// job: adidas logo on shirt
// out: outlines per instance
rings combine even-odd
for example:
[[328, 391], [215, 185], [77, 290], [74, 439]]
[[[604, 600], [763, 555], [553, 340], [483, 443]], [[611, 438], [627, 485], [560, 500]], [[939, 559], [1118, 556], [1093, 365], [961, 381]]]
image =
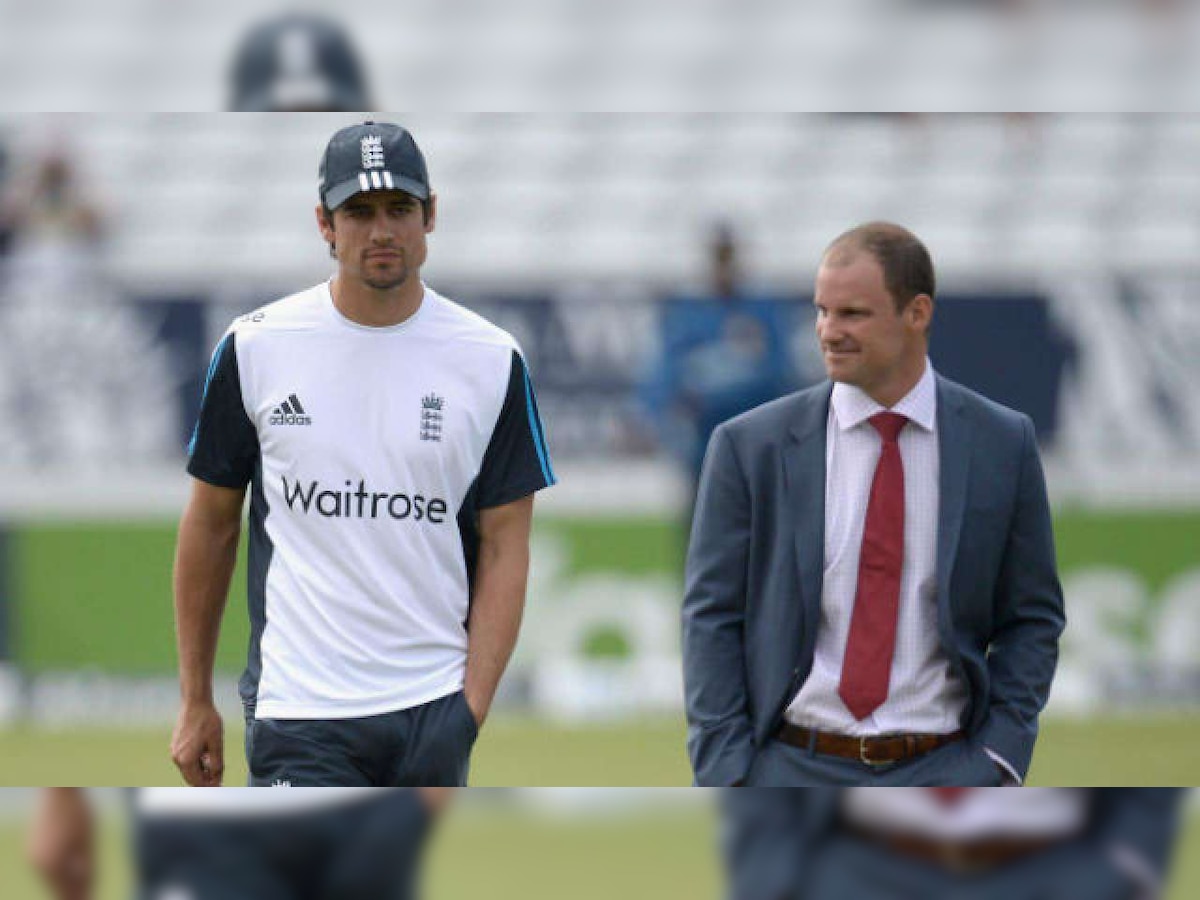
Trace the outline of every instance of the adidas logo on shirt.
[[312, 425], [312, 418], [306, 414], [296, 394], [291, 394], [288, 399], [274, 409], [269, 420], [269, 425], [284, 425], [307, 426]]

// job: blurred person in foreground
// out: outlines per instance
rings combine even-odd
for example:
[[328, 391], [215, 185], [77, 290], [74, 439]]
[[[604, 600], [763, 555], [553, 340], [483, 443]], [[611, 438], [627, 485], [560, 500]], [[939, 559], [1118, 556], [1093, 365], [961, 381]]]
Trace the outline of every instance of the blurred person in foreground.
[[830, 380], [732, 420], [716, 430], [708, 448], [688, 556], [683, 626], [689, 749], [697, 783], [709, 786], [932, 785], [982, 787], [1021, 783], [1030, 765], [1041, 711], [1049, 694], [1065, 619], [1046, 492], [1032, 421], [934, 373], [926, 352], [934, 311], [935, 275], [928, 251], [914, 235], [893, 223], [870, 223], [839, 236], [824, 254], [815, 283], [816, 330]]
[[242, 316], [228, 330], [213, 354], [187, 465], [194, 487], [179, 530], [174, 586], [183, 703], [172, 743], [172, 757], [190, 785], [219, 785], [224, 768], [223, 725], [212, 697], [214, 653], [239, 539], [243, 500], [252, 486], [248, 566], [251, 648], [241, 685], [251, 786], [456, 786], [466, 784], [470, 754], [517, 639], [525, 597], [534, 493], [555, 483], [530, 378], [521, 352], [511, 335], [428, 288], [420, 278], [438, 209], [424, 158], [410, 132], [395, 124], [368, 122], [339, 130], [330, 140], [321, 162], [317, 226], [337, 264], [333, 279]]
[[737, 237], [731, 225], [722, 223], [713, 230], [708, 247], [710, 279], [707, 293], [669, 298], [663, 306], [660, 324], [660, 347], [656, 363], [639, 389], [640, 414], [648, 421], [646, 429], [687, 468], [693, 493], [699, 477], [705, 448], [714, 429], [722, 422], [796, 389], [800, 385], [789, 348], [791, 304], [748, 289], [743, 282]]
[[245, 112], [357, 111], [374, 108], [359, 55], [347, 31], [333, 19], [313, 13], [288, 12], [259, 22], [244, 35], [236, 51], [231, 74], [230, 111]]
[[1186, 789], [1099, 789], [1043, 788], [1029, 790], [921, 788], [813, 788], [800, 790], [728, 790], [722, 798], [722, 825], [731, 900], [1152, 900], [1162, 895]]
[[[154, 900], [415, 900], [421, 855], [432, 824], [450, 799], [450, 789], [428, 788], [406, 790], [324, 789], [260, 792], [247, 789], [198, 792], [177, 788], [135, 789], [131, 800], [137, 897]], [[94, 896], [97, 873], [95, 820], [87, 792], [78, 788], [44, 788], [29, 835], [28, 855], [56, 900], [88, 900]]]

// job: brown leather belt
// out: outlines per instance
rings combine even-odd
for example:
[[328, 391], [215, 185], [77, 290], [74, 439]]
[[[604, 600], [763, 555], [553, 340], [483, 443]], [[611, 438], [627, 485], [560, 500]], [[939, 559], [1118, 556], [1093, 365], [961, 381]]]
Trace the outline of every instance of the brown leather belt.
[[778, 731], [776, 736], [779, 740], [804, 750], [812, 750], [819, 754], [852, 759], [870, 766], [891, 765], [921, 756], [954, 742], [965, 739], [965, 733], [961, 731], [943, 735], [897, 735], [874, 737], [855, 737], [811, 730], [785, 722]]
[[944, 840], [865, 829], [851, 826], [851, 833], [863, 840], [880, 846], [892, 852], [960, 874], [983, 873], [1021, 860], [1060, 844], [1065, 837], [1005, 838], [965, 841]]

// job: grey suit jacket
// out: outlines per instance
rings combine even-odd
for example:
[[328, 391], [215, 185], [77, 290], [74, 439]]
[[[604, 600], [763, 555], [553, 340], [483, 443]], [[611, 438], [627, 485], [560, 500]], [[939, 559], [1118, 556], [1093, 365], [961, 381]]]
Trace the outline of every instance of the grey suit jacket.
[[[687, 561], [683, 621], [683, 647], [689, 751], [697, 785], [728, 786], [744, 779], [756, 754], [778, 727], [784, 710], [811, 671], [820, 614], [824, 557], [826, 431], [832, 384], [827, 382], [755, 409], [718, 427], [710, 441], [699, 488]], [[1057, 575], [1050, 514], [1032, 421], [940, 376], [937, 380], [940, 500], [937, 546], [937, 630], [943, 650], [970, 692], [963, 728], [1025, 775], [1057, 662], [1059, 636], [1065, 625], [1063, 598]]]

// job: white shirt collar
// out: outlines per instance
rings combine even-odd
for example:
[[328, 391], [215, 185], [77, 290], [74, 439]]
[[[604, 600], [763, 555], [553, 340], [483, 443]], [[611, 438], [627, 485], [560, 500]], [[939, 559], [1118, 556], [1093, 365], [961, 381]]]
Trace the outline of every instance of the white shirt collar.
[[[936, 432], [936, 378], [931, 362], [926, 357], [924, 374], [912, 390], [890, 410], [901, 414], [926, 431], [932, 433]], [[835, 420], [840, 430], [845, 431], [863, 424], [872, 416], [887, 410], [856, 386], [838, 382], [833, 387], [831, 402]]]

